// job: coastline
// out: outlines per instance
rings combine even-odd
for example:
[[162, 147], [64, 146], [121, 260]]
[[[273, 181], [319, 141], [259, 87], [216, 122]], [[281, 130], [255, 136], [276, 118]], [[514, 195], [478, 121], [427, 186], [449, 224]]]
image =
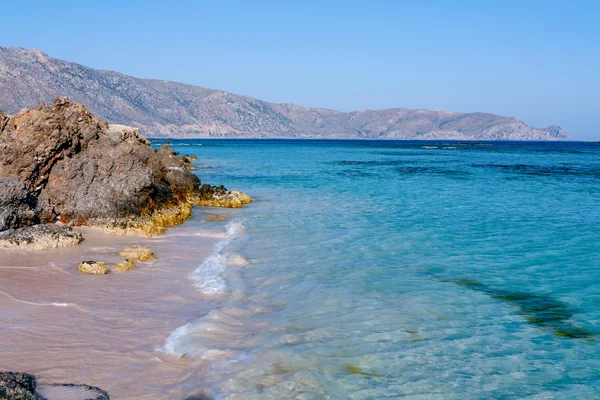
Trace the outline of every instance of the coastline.
[[[4, 252], [0, 265], [0, 315], [4, 323], [0, 330], [3, 339], [0, 345], [4, 369], [33, 373], [41, 384], [53, 382], [81, 383], [99, 387], [109, 393], [111, 399], [127, 399], [184, 398], [192, 389], [189, 385], [192, 381], [195, 388], [202, 387], [206, 361], [174, 356], [157, 350], [174, 330], [214, 308], [220, 300], [209, 298], [196, 289], [188, 276], [209, 256], [223, 235], [223, 224], [210, 222], [210, 212], [194, 208], [194, 217], [183, 225], [170, 228], [167, 233], [157, 237], [121, 236], [110, 235], [93, 228], [79, 228], [86, 238], [79, 246], [42, 251], [9, 250]], [[105, 276], [84, 275], [77, 271], [77, 264], [86, 258], [114, 262], [119, 260], [118, 251], [131, 243], [152, 247], [158, 259], [150, 263], [139, 263], [135, 271], [126, 273], [112, 272]]]

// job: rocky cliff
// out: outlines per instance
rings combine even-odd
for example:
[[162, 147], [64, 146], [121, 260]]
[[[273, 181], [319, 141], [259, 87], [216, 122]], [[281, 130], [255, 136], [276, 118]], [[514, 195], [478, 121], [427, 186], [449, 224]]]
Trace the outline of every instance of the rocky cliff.
[[31, 107], [42, 101], [47, 102], [57, 96], [68, 96], [73, 100], [87, 105], [99, 117], [112, 123], [134, 126], [150, 137], [189, 137], [312, 138], [408, 139], [505, 140], [562, 140], [570, 138], [559, 126], [553, 126], [543, 129], [534, 128], [515, 118], [483, 113], [460, 113], [444, 111], [397, 109], [347, 112], [302, 107], [290, 104], [273, 104], [245, 96], [180, 83], [136, 78], [111, 71], [98, 70], [50, 57], [38, 50], [0, 47], [0, 109], [14, 114], [24, 107]]

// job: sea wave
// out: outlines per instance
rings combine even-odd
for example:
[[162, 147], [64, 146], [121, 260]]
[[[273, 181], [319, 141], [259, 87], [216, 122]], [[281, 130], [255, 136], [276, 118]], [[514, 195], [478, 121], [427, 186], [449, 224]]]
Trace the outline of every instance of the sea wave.
[[216, 244], [211, 255], [188, 276], [195, 282], [194, 286], [198, 288], [202, 293], [212, 296], [226, 293], [229, 287], [222, 274], [227, 270], [228, 258], [223, 252], [224, 248], [242, 235], [246, 229], [245, 222], [241, 220], [234, 220], [228, 224], [223, 240]]

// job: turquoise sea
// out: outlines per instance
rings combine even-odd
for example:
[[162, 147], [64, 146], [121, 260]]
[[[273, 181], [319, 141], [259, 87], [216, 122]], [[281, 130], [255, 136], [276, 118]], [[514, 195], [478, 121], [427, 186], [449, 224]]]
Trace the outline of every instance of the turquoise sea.
[[203, 382], [188, 382], [208, 389], [216, 399], [600, 399], [600, 143], [518, 142], [462, 143], [458, 142], [234, 140], [170, 140], [176, 152], [199, 157], [192, 163], [203, 182], [242, 189], [256, 200], [250, 206], [236, 210], [210, 209], [230, 219], [212, 226], [224, 232], [222, 241], [188, 278], [207, 298], [196, 318], [172, 333], [157, 350], [208, 361], [211, 367]]

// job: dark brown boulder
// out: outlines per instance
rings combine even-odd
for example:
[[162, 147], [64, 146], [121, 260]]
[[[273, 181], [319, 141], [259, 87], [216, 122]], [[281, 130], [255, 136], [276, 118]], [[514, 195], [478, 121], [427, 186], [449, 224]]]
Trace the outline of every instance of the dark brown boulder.
[[31, 110], [23, 110], [9, 118], [0, 113], [0, 231], [61, 220], [65, 224], [95, 226], [114, 233], [155, 235], [164, 232], [166, 227], [178, 224], [190, 217], [193, 204], [227, 207], [238, 207], [252, 200], [240, 191], [229, 192], [223, 187], [204, 186], [200, 189], [200, 179], [190, 171], [190, 160], [181, 157], [168, 146], [163, 146], [157, 150], [134, 128], [118, 125], [110, 125], [97, 119], [84, 105], [71, 103], [65, 98], [56, 98], [52, 105], [42, 104]]
[[120, 233], [159, 234], [168, 226], [179, 223], [190, 217], [192, 201], [200, 185], [200, 179], [189, 171], [184, 160], [169, 147], [154, 150], [148, 141], [133, 128], [121, 126], [110, 126], [94, 117], [83, 105], [70, 103], [67, 99], [56, 99], [51, 106], [42, 103], [34, 109], [21, 111], [8, 120], [0, 134], [0, 178], [5, 178], [0, 193], [0, 230], [44, 222], [57, 217], [64, 223], [96, 226]]

